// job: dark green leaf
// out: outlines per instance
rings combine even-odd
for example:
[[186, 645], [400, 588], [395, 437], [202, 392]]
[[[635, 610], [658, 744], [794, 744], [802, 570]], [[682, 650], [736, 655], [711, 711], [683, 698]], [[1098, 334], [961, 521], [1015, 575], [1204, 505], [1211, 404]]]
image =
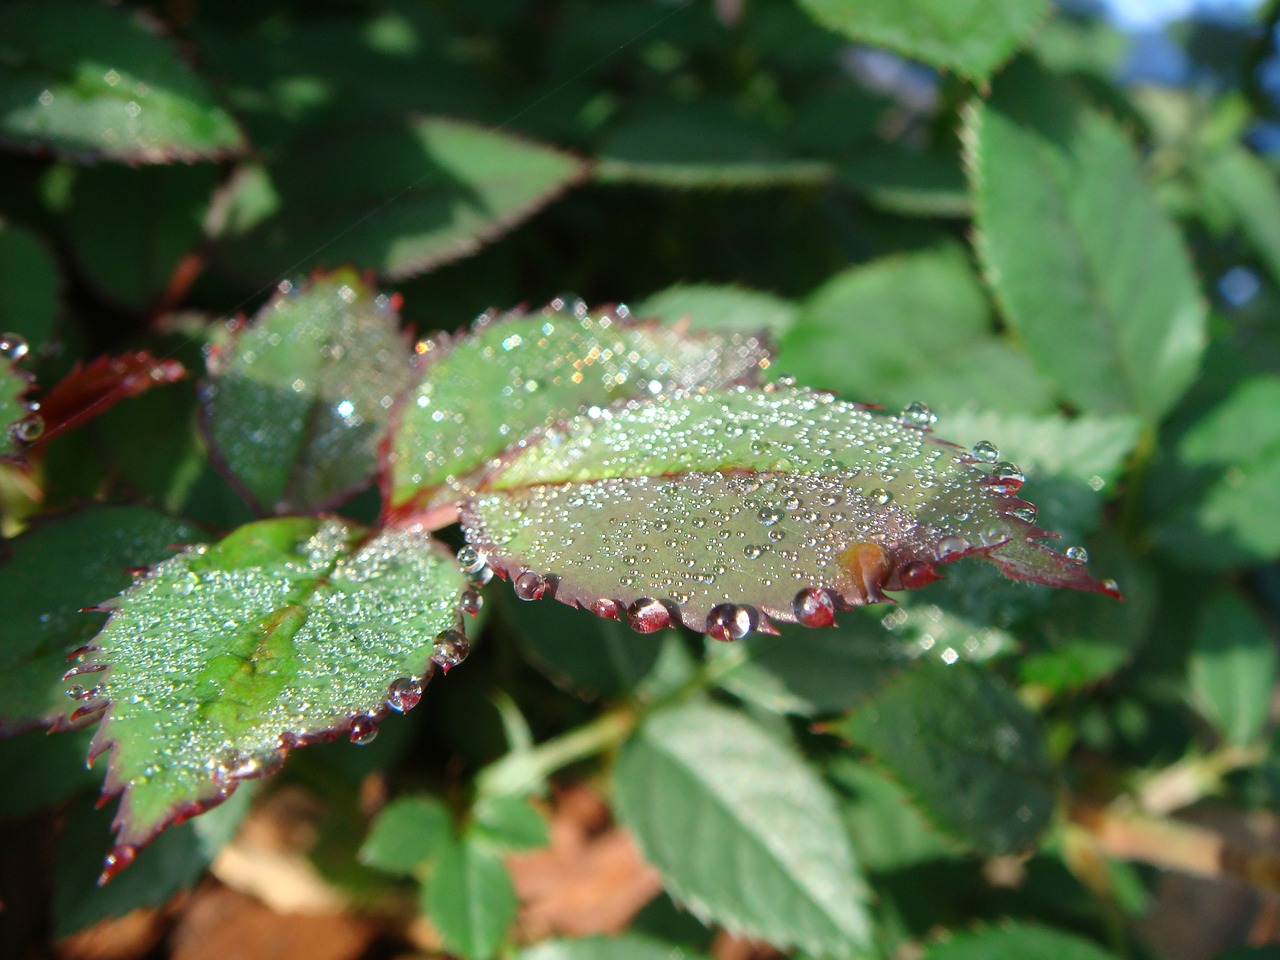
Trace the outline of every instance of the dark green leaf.
[[145, 167], [140, 169], [111, 165], [84, 168], [76, 174], [66, 215], [67, 233], [74, 257], [94, 285], [115, 302], [140, 311], [163, 297], [178, 266], [200, 241], [206, 209], [219, 177], [218, 168], [210, 163], [196, 166]]
[[467, 960], [487, 960], [496, 954], [516, 913], [517, 901], [507, 870], [499, 854], [487, 844], [465, 834], [442, 845], [436, 855], [436, 862], [422, 891], [424, 909], [441, 935], [447, 948]]
[[[771, 355], [760, 337], [749, 333], [687, 334], [679, 327], [632, 321], [625, 312], [589, 312], [581, 305], [557, 301], [535, 315], [511, 314], [477, 325], [467, 337], [453, 342], [446, 338], [420, 345], [425, 358], [423, 380], [402, 406], [396, 424], [386, 483], [392, 503], [404, 509], [425, 504], [436, 489], [450, 478], [460, 480], [537, 427], [629, 397], [755, 382]], [[457, 491], [444, 491], [449, 500], [457, 499]]]
[[1026, 709], [1008, 686], [984, 670], [964, 664], [922, 663], [906, 671], [876, 695], [864, 702], [852, 715], [829, 729], [869, 749], [915, 797], [927, 815], [962, 842], [990, 853], [1012, 853], [1028, 849], [1045, 828], [1055, 807], [1055, 773], [1045, 751], [1044, 735], [1037, 718]]
[[361, 863], [392, 873], [410, 874], [446, 845], [453, 843], [453, 818], [447, 807], [435, 797], [414, 796], [396, 800], [381, 810], [358, 854]]
[[137, 163], [220, 156], [243, 149], [244, 141], [232, 118], [214, 101], [206, 85], [190, 71], [150, 21], [117, 7], [79, 0], [46, 0], [8, 4], [0, 10], [0, 138], [19, 147], [51, 149], [75, 157], [101, 156]]
[[1052, 378], [1061, 396], [1085, 411], [1101, 413], [1135, 412], [1153, 421], [1169, 410], [1194, 378], [1205, 342], [1205, 309], [1191, 265], [1174, 225], [1159, 207], [1128, 141], [1110, 121], [1072, 101], [1059, 82], [1026, 60], [999, 77], [993, 99], [972, 111], [967, 136], [969, 170], [977, 198], [978, 252], [1007, 317], [1042, 370]]
[[773, 337], [783, 337], [794, 323], [797, 310], [793, 303], [768, 293], [737, 286], [721, 286], [709, 284], [681, 284], [662, 290], [644, 299], [633, 308], [633, 315], [642, 318], [653, 317], [669, 324], [687, 321], [692, 331], [738, 330], [747, 333], [766, 331]]
[[863, 195], [870, 203], [889, 212], [903, 215], [948, 218], [967, 218], [971, 213], [971, 202], [958, 159], [894, 146], [883, 146], [861, 151], [839, 166], [840, 181]]
[[[80, 611], [118, 593], [130, 584], [129, 568], [155, 563], [200, 535], [192, 526], [150, 508], [138, 506], [95, 506], [57, 518], [42, 521], [12, 542], [11, 555], [0, 567], [0, 604], [6, 624], [0, 649], [0, 729], [11, 731], [63, 722], [76, 703], [68, 700], [69, 686], [59, 679], [68, 668], [68, 655], [89, 641], [103, 624], [100, 615]], [[89, 672], [74, 682], [82, 688], [92, 688], [102, 674]]]
[[210, 363], [210, 377], [203, 389], [204, 421], [215, 452], [233, 480], [259, 507], [280, 512], [317, 510], [343, 499], [369, 480], [376, 465], [376, 449], [384, 435], [391, 405], [412, 381], [411, 354], [389, 298], [376, 294], [353, 271], [342, 271], [312, 280], [298, 290], [282, 290], [260, 310], [253, 324], [240, 332]]
[[540, 813], [524, 797], [507, 795], [481, 797], [472, 812], [473, 821], [471, 829], [475, 836], [482, 838], [497, 849], [505, 851], [517, 851], [535, 849], [547, 846], [550, 841], [547, 824]]
[[1191, 168], [1193, 173], [1201, 178], [1206, 189], [1226, 205], [1240, 229], [1276, 282], [1280, 283], [1280, 188], [1277, 184], [1277, 174], [1267, 163], [1243, 146], [1233, 144], [1202, 160]]
[[571, 940], [549, 940], [521, 950], [518, 960], [678, 960], [702, 960], [702, 956], [693, 953], [681, 946], [634, 934], [626, 934], [616, 937], [595, 936]]
[[959, 934], [930, 946], [921, 956], [921, 960], [1116, 960], [1115, 956], [1087, 940], [1048, 928], [1028, 925], [1015, 924], [1004, 927]]
[[95, 663], [105, 664], [99, 702], [106, 709], [92, 752], [111, 751], [105, 791], [121, 793], [117, 863], [177, 818], [221, 801], [246, 777], [260, 776], [276, 766], [290, 747], [347, 731], [357, 741], [373, 734], [400, 687], [432, 673], [433, 637], [460, 627], [457, 603], [464, 581], [452, 558], [425, 534], [391, 530], [366, 541], [364, 531], [337, 521], [299, 518], [265, 521], [243, 527], [215, 545], [190, 550], [162, 563], [110, 605], [112, 616], [96, 640]]
[[831, 957], [859, 957], [868, 945], [867, 893], [829, 791], [792, 748], [732, 710], [708, 704], [691, 704], [656, 712], [644, 722], [619, 756], [615, 786], [619, 819], [633, 832], [647, 861], [662, 873], [668, 889], [697, 915], [747, 935], [764, 938], [779, 946], [799, 946]]
[[1192, 700], [1221, 736], [1231, 743], [1245, 745], [1255, 742], [1262, 734], [1268, 720], [1277, 670], [1275, 640], [1248, 602], [1235, 592], [1223, 592], [1210, 603], [1198, 632], [1188, 665]]
[[268, 281], [283, 271], [296, 272], [348, 261], [394, 279], [409, 277], [469, 254], [530, 216], [580, 177], [585, 169], [579, 159], [533, 142], [466, 123], [440, 118], [421, 118], [408, 122], [386, 122], [342, 130], [329, 128], [292, 146], [278, 162], [241, 171], [217, 204], [222, 260], [237, 273], [255, 281]]
[[84, 760], [90, 735], [88, 730], [61, 733], [53, 737], [47, 736], [47, 731], [38, 730], [0, 739], [0, 769], [6, 770], [6, 775], [0, 782], [0, 820], [16, 820], [96, 784], [99, 777], [86, 767]]
[[975, 459], [908, 420], [932, 415], [916, 407], [895, 418], [802, 389], [680, 395], [582, 417], [544, 432], [493, 469], [463, 508], [467, 540], [526, 597], [549, 595], [613, 618], [623, 613], [643, 633], [676, 622], [732, 640], [753, 629], [771, 630], [770, 621], [828, 625], [836, 608], [885, 600], [882, 590], [924, 585], [937, 566], [974, 553], [991, 559], [1013, 578], [1107, 593], [1080, 565], [1030, 539], [1044, 534], [1013, 512], [1027, 507], [1010, 493], [1022, 484], [1018, 474], [1007, 484], [974, 466]]
[[61, 279], [56, 261], [38, 236], [0, 220], [0, 332], [16, 332], [30, 344], [39, 345], [50, 335], [58, 310]]
[[1014, 53], [1034, 25], [1044, 16], [1048, 8], [1046, 0], [902, 0], [799, 0], [800, 5], [818, 22], [858, 42], [887, 47], [900, 54], [977, 79], [985, 77]]

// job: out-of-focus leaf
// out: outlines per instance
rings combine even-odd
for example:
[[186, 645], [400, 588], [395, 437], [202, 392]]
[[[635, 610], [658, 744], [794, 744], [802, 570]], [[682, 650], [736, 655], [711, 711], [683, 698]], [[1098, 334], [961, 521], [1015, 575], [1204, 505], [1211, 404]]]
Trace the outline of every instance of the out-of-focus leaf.
[[869, 749], [914, 796], [928, 816], [959, 840], [984, 852], [1006, 854], [1028, 849], [1045, 828], [1055, 806], [1055, 772], [1046, 753], [1043, 732], [1037, 719], [1021, 704], [1013, 690], [986, 671], [964, 664], [921, 663], [906, 671], [845, 719], [827, 728]]
[[535, 315], [511, 314], [480, 321], [467, 337], [452, 341], [446, 336], [418, 347], [424, 358], [422, 381], [399, 408], [383, 486], [392, 504], [402, 510], [424, 505], [436, 488], [452, 477], [459, 481], [537, 427], [629, 397], [755, 382], [770, 362], [770, 351], [759, 335], [743, 332], [688, 334], [681, 326], [633, 321], [621, 311], [588, 312], [584, 305], [557, 301]]
[[518, 851], [534, 849], [547, 846], [550, 841], [547, 824], [540, 813], [523, 797], [512, 795], [486, 796], [479, 799], [472, 813], [473, 819], [470, 829], [476, 837], [482, 838], [497, 849], [507, 851]]
[[659, 869], [671, 893], [700, 917], [781, 946], [799, 946], [828, 957], [861, 957], [869, 942], [866, 888], [828, 789], [791, 748], [738, 713], [719, 706], [697, 703], [659, 711], [648, 718], [624, 747], [618, 761], [615, 786], [619, 819], [635, 835], [645, 859]]
[[388, 708], [409, 709], [422, 694], [420, 678], [431, 676], [433, 657], [450, 666], [462, 657], [458, 600], [465, 581], [450, 556], [426, 535], [405, 531], [385, 532], [367, 540], [364, 531], [334, 520], [300, 518], [264, 521], [242, 527], [215, 545], [189, 550], [162, 563], [110, 604], [111, 618], [95, 640], [92, 664], [106, 665], [87, 707], [106, 709], [90, 755], [111, 751], [105, 793], [123, 793], [117, 818], [118, 834], [107, 875], [126, 867], [137, 849], [169, 825], [225, 800], [242, 780], [271, 771], [291, 747], [348, 733], [355, 742], [372, 737]]
[[594, 168], [595, 180], [608, 183], [639, 183], [670, 187], [736, 188], [805, 185], [826, 182], [835, 172], [827, 161], [792, 158], [774, 137], [722, 112], [692, 113], [681, 111], [636, 118], [615, 129], [602, 145]]
[[135, 868], [105, 887], [96, 883], [103, 854], [110, 842], [110, 813], [93, 809], [87, 801], [70, 810], [57, 846], [53, 901], [55, 935], [62, 937], [109, 917], [122, 916], [139, 907], [161, 905], [179, 891], [194, 886], [221, 848], [231, 839], [248, 810], [252, 790], [246, 790], [214, 812], [168, 832], [139, 857]]
[[1013, 496], [1023, 478], [1000, 464], [983, 473], [972, 456], [923, 430], [932, 415], [918, 407], [893, 418], [807, 390], [739, 391], [677, 396], [580, 417], [544, 432], [491, 470], [463, 506], [463, 525], [470, 544], [525, 597], [549, 595], [611, 617], [622, 616], [644, 633], [678, 622], [732, 640], [754, 629], [771, 630], [770, 620], [828, 626], [836, 609], [884, 600], [882, 591], [921, 586], [935, 578], [935, 565], [978, 554], [996, 562], [1009, 577], [1077, 589], [1112, 592], [1087, 574], [1083, 566], [1029, 539], [1046, 535], [1017, 514], [1028, 507]]
[[1057, 73], [1095, 76], [1109, 80], [1120, 75], [1131, 41], [1128, 36], [1105, 18], [1092, 16], [1072, 16], [1059, 9], [1039, 26], [1034, 35], [1032, 47], [1037, 58]]
[[362, 863], [391, 873], [410, 874], [446, 845], [453, 842], [453, 818], [447, 807], [438, 798], [427, 796], [413, 796], [396, 800], [381, 811], [359, 851], [359, 858]]
[[890, 146], [861, 151], [839, 165], [840, 181], [862, 195], [873, 205], [889, 212], [910, 216], [949, 218], [967, 218], [971, 213], [972, 204], [958, 160], [920, 151]]
[[450, 951], [467, 960], [485, 960], [495, 956], [516, 913], [517, 902], [510, 878], [499, 852], [467, 833], [443, 843], [436, 853], [436, 862], [422, 891], [422, 905]]
[[1194, 378], [1205, 343], [1205, 309], [1191, 265], [1175, 227], [1156, 202], [1127, 139], [1110, 121], [1072, 101], [1063, 86], [1027, 60], [998, 77], [993, 98], [970, 112], [966, 141], [970, 174], [977, 199], [977, 245], [984, 269], [1007, 317], [1042, 370], [1051, 377], [1061, 396], [1086, 412], [1137, 413], [1153, 421], [1169, 410]]
[[1197, 635], [1188, 665], [1192, 701], [1223, 738], [1234, 744], [1250, 744], [1260, 737], [1267, 723], [1277, 670], [1276, 642], [1247, 601], [1235, 593], [1220, 593], [1209, 606]]
[[44, 429], [44, 423], [37, 413], [33, 413], [33, 401], [30, 395], [35, 385], [34, 376], [18, 366], [30, 349], [27, 342], [17, 334], [0, 332], [0, 462], [24, 463], [26, 446], [39, 439]]
[[31, 0], [0, 7], [0, 140], [19, 147], [49, 149], [74, 157], [104, 157], [138, 163], [223, 156], [244, 149], [244, 141], [232, 118], [214, 100], [205, 84], [192, 73], [151, 23], [120, 8], [81, 0]]
[[794, 323], [797, 309], [793, 303], [771, 294], [742, 287], [707, 284], [680, 284], [650, 295], [632, 308], [633, 315], [642, 318], [655, 317], [669, 324], [687, 320], [690, 329], [696, 331], [714, 331], [737, 330], [747, 333], [766, 331], [775, 339], [784, 336]]
[[91, 733], [87, 730], [61, 733], [50, 738], [42, 729], [0, 739], [0, 769], [6, 770], [6, 775], [0, 782], [0, 820], [17, 820], [29, 815], [44, 806], [60, 801], [81, 790], [87, 790], [96, 784], [97, 776], [85, 766], [84, 758]]
[[1016, 404], [1017, 408], [1043, 409], [1049, 400], [1045, 389], [1017, 351], [993, 336], [987, 299], [962, 250], [950, 247], [876, 261], [838, 273], [808, 298], [789, 333], [781, 340], [776, 367], [811, 385], [835, 390], [850, 399], [885, 404], [922, 401], [936, 407], [976, 402], [984, 406]]
[[1084, 939], [1044, 927], [1020, 924], [1013, 924], [996, 928], [959, 934], [928, 946], [920, 960], [1116, 960], [1115, 955]]
[[1193, 165], [1191, 171], [1202, 180], [1205, 188], [1228, 207], [1239, 227], [1276, 282], [1280, 283], [1280, 186], [1277, 182], [1277, 172], [1264, 161], [1242, 145], [1232, 144]]
[[1258, 562], [1280, 555], [1280, 513], [1263, 506], [1274, 501], [1274, 492], [1280, 488], [1280, 377], [1265, 376], [1246, 379], [1201, 415], [1176, 439], [1171, 461], [1158, 463], [1158, 481], [1171, 487], [1166, 494], [1171, 501], [1160, 511], [1152, 537], [1165, 554], [1185, 565], [1219, 568]]
[[[69, 686], [59, 679], [68, 668], [68, 655], [89, 641], [102, 624], [100, 616], [79, 611], [119, 592], [130, 584], [129, 568], [157, 562], [199, 535], [190, 525], [145, 506], [97, 506], [43, 521], [12, 542], [10, 556], [0, 567], [0, 609], [4, 610], [5, 625], [0, 655], [0, 731], [10, 732], [63, 722], [75, 704], [68, 700]], [[91, 689], [102, 675], [89, 671], [75, 683]]]
[[172, 384], [186, 378], [187, 372], [182, 363], [172, 358], [157, 358], [145, 350], [118, 355], [100, 355], [86, 365], [78, 363], [62, 380], [52, 386], [41, 398], [39, 414], [45, 425], [41, 440], [46, 440], [104, 414], [122, 400], [140, 395], [156, 387]]
[[1046, 0], [854, 0], [799, 0], [801, 6], [819, 23], [858, 42], [886, 47], [900, 54], [977, 79], [984, 78], [1010, 57], [1049, 8]]
[[375, 293], [354, 271], [344, 270], [277, 293], [236, 337], [210, 360], [210, 377], [202, 387], [203, 418], [214, 453], [232, 480], [258, 508], [280, 512], [317, 510], [340, 500], [370, 480], [393, 402], [413, 381], [407, 337], [399, 330], [393, 299]]
[[703, 956], [691, 952], [682, 946], [634, 934], [624, 934], [614, 937], [595, 936], [569, 940], [549, 940], [524, 949], [519, 953], [519, 960], [677, 960], [704, 960]]
[[92, 166], [77, 172], [66, 212], [67, 237], [74, 257], [94, 286], [115, 302], [137, 311], [147, 307], [164, 297], [180, 264], [195, 248], [202, 235], [203, 220], [220, 172], [214, 164], [133, 168], [117, 165]]
[[30, 344], [39, 345], [49, 337], [57, 312], [61, 279], [56, 261], [43, 242], [33, 233], [0, 220], [0, 331], [17, 333]]
[[332, 127], [303, 139], [267, 167], [246, 167], [217, 201], [215, 212], [219, 228], [219, 257], [233, 272], [255, 281], [268, 281], [282, 271], [299, 272], [321, 265], [349, 262], [393, 279], [409, 277], [468, 254], [522, 222], [581, 177], [586, 169], [580, 159], [534, 142], [462, 122], [440, 118], [421, 118], [398, 124], [384, 122], [364, 127]]

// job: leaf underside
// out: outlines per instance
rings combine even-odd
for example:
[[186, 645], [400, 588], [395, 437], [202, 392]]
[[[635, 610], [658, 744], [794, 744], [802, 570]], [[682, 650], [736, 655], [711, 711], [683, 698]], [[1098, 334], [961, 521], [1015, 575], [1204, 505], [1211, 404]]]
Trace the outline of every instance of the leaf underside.
[[888, 599], [882, 591], [923, 585], [936, 577], [935, 567], [972, 554], [992, 559], [1009, 577], [1083, 590], [1114, 593], [1074, 561], [1033, 541], [1048, 534], [1015, 514], [1030, 506], [1014, 496], [1022, 477], [998, 466], [987, 472], [966, 452], [896, 418], [803, 389], [741, 390], [680, 396], [611, 409], [547, 430], [490, 471], [462, 508], [467, 539], [499, 574], [513, 579], [522, 598], [549, 595], [607, 616], [625, 615], [638, 630], [656, 629], [675, 621], [729, 640], [750, 629], [771, 630], [770, 621], [829, 625], [832, 610]]
[[376, 294], [355, 271], [341, 270], [278, 292], [210, 363], [211, 375], [202, 388], [202, 419], [216, 458], [238, 488], [262, 510], [307, 512], [329, 506], [368, 482], [376, 466], [376, 447], [383, 438], [391, 405], [413, 380], [407, 338], [400, 332], [392, 298]]
[[630, 397], [756, 382], [771, 353], [763, 335], [747, 332], [688, 333], [682, 323], [666, 325], [632, 319], [625, 310], [589, 312], [582, 303], [558, 300], [537, 313], [482, 317], [468, 335], [455, 341], [445, 337], [421, 345], [424, 378], [399, 409], [384, 475], [384, 493], [397, 512], [408, 513], [439, 500], [455, 501], [470, 475], [496, 455], [540, 426]]
[[335, 520], [293, 518], [248, 524], [213, 546], [194, 548], [165, 561], [109, 605], [112, 616], [94, 643], [92, 664], [105, 664], [95, 694], [105, 712], [91, 748], [91, 758], [111, 749], [104, 794], [123, 794], [116, 821], [118, 843], [107, 871], [127, 865], [136, 849], [165, 827], [225, 800], [240, 780], [273, 771], [290, 748], [349, 732], [354, 740], [369, 736], [387, 710], [390, 685], [431, 675], [434, 638], [443, 631], [459, 629], [458, 596], [465, 583], [452, 558], [427, 535], [403, 530], [384, 532], [362, 542], [363, 531]]

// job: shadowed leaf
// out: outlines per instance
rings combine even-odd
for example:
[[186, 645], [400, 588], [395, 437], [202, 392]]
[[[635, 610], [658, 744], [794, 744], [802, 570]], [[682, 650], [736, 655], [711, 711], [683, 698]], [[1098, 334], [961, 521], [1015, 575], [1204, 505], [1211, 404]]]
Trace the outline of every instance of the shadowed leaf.
[[203, 419], [214, 453], [235, 484], [261, 509], [278, 512], [315, 510], [338, 501], [367, 482], [375, 469], [377, 444], [382, 440], [392, 403], [412, 382], [407, 337], [399, 330], [392, 298], [376, 294], [355, 272], [347, 270], [316, 278], [299, 288], [279, 292], [236, 337], [210, 360], [210, 376], [202, 388]]
[[75, 157], [98, 157], [148, 163], [221, 156], [242, 150], [245, 143], [232, 117], [216, 104], [204, 82], [188, 69], [154, 26], [138, 15], [104, 4], [71, 0], [44, 0], [6, 5], [0, 13], [0, 140], [21, 147], [49, 149]]
[[[424, 358], [423, 380], [400, 407], [383, 484], [388, 501], [403, 512], [426, 504], [435, 490], [451, 478], [461, 480], [537, 427], [628, 397], [755, 381], [769, 362], [769, 351], [761, 336], [743, 332], [689, 334], [683, 326], [634, 321], [620, 311], [588, 312], [582, 304], [558, 302], [533, 315], [511, 314], [483, 320], [465, 337], [452, 342], [448, 337], [420, 345]], [[449, 501], [457, 498], [456, 490], [443, 494]]]
[[962, 933], [933, 944], [921, 954], [921, 960], [1116, 960], [1115, 955], [1084, 939], [1048, 928], [1022, 924], [1016, 924], [998, 928]]
[[51, 332], [59, 305], [59, 289], [62, 282], [58, 266], [46, 244], [36, 234], [0, 220], [0, 331], [13, 331], [24, 337], [29, 343], [42, 344]]
[[113, 615], [95, 641], [94, 663], [107, 666], [98, 679], [103, 717], [90, 756], [111, 750], [105, 794], [123, 793], [117, 818], [117, 846], [107, 866], [107, 876], [127, 865], [137, 849], [166, 826], [225, 800], [243, 778], [263, 775], [276, 767], [290, 747], [347, 733], [357, 742], [370, 738], [388, 708], [409, 709], [421, 695], [421, 681], [455, 635], [432, 639], [459, 628], [458, 597], [464, 581], [452, 559], [427, 536], [406, 531], [384, 533], [362, 543], [363, 531], [333, 520], [297, 519], [268, 520], [245, 526], [215, 545], [189, 550], [164, 562], [109, 605]]
[[[463, 523], [469, 542], [527, 599], [546, 594], [608, 616], [624, 615], [644, 633], [675, 621], [729, 640], [776, 621], [828, 625], [834, 609], [885, 600], [884, 591], [920, 586], [936, 578], [935, 567], [974, 553], [995, 561], [1009, 577], [1084, 590], [1112, 592], [1073, 561], [1031, 540], [1048, 535], [1017, 515], [1029, 506], [1013, 495], [1024, 479], [1011, 463], [980, 470], [974, 457], [918, 426], [810, 390], [739, 391], [678, 396], [603, 411], [546, 431], [490, 471], [464, 506]], [[906, 408], [901, 417], [932, 421], [926, 408]]]

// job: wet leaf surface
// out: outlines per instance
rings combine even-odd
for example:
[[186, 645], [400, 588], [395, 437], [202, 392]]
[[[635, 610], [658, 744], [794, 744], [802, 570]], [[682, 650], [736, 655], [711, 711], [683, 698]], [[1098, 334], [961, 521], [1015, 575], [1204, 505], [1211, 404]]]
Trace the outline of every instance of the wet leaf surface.
[[30, 349], [24, 338], [14, 333], [0, 333], [0, 462], [25, 463], [25, 451], [28, 445], [38, 439], [44, 429], [43, 420], [33, 411], [31, 393], [35, 384], [34, 377], [19, 365]]
[[277, 293], [239, 333], [210, 360], [210, 377], [202, 386], [203, 419], [215, 456], [247, 498], [265, 512], [311, 511], [335, 503], [368, 482], [376, 466], [376, 447], [383, 438], [392, 404], [413, 380], [407, 337], [400, 331], [393, 298], [378, 294], [354, 271], [342, 270]]
[[427, 536], [406, 531], [387, 532], [365, 541], [363, 530], [335, 521], [298, 518], [249, 524], [213, 546], [192, 549], [160, 564], [109, 605], [113, 615], [95, 641], [91, 664], [106, 665], [85, 707], [105, 710], [90, 755], [111, 751], [105, 793], [121, 793], [116, 847], [107, 865], [107, 876], [126, 866], [137, 850], [166, 826], [223, 801], [244, 778], [261, 776], [277, 767], [290, 747], [347, 734], [356, 743], [373, 739], [379, 721], [389, 710], [410, 708], [406, 693], [420, 695], [435, 661], [455, 665], [464, 655], [457, 604], [464, 580], [453, 561]]
[[75, 0], [11, 3], [0, 11], [0, 140], [19, 147], [48, 149], [75, 157], [98, 157], [148, 163], [221, 156], [241, 150], [245, 143], [232, 117], [215, 102], [207, 85], [186, 66], [159, 31], [143, 17], [106, 5]]
[[[632, 320], [622, 311], [588, 311], [581, 302], [557, 302], [537, 313], [484, 318], [468, 335], [453, 342], [446, 337], [420, 346], [425, 363], [422, 381], [407, 398], [398, 414], [384, 481], [391, 503], [402, 512], [429, 502], [432, 492], [451, 477], [460, 480], [537, 427], [628, 397], [754, 382], [769, 362], [769, 350], [761, 335], [745, 332], [689, 334], [682, 326]], [[446, 491], [445, 499], [456, 499], [458, 491]]]
[[547, 430], [490, 472], [463, 508], [463, 526], [474, 549], [527, 600], [549, 595], [611, 617], [623, 616], [642, 633], [679, 622], [722, 639], [736, 639], [773, 621], [829, 626], [837, 609], [885, 600], [883, 591], [921, 586], [937, 577], [937, 566], [975, 553], [992, 560], [1010, 577], [1089, 591], [1110, 592], [1075, 561], [1029, 538], [1047, 535], [1018, 514], [1029, 506], [1014, 495], [1024, 479], [1014, 464], [997, 462], [993, 444], [976, 445], [973, 454], [931, 436], [932, 413], [916, 405], [893, 417], [810, 391], [786, 388], [683, 396], [629, 404]]

